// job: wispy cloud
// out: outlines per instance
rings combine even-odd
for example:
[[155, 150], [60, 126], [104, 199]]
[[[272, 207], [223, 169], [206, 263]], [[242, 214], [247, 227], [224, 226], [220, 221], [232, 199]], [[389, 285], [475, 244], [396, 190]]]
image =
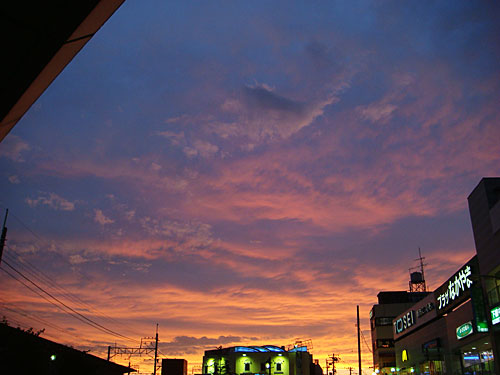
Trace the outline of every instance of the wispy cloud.
[[278, 94], [268, 86], [264, 84], [257, 84], [253, 86], [245, 86], [239, 95], [229, 98], [222, 104], [221, 109], [225, 112], [234, 116], [233, 123], [237, 123], [238, 127], [230, 126], [225, 123], [212, 125], [212, 129], [221, 135], [227, 136], [229, 131], [233, 130], [235, 136], [240, 135], [245, 135], [255, 140], [263, 140], [276, 138], [286, 138], [312, 123], [317, 117], [322, 115], [326, 106], [333, 104], [338, 100], [334, 95], [316, 101], [302, 102]]
[[95, 216], [94, 217], [94, 221], [103, 226], [105, 225], [114, 223], [115, 221], [106, 216], [101, 209], [94, 209]]
[[25, 201], [29, 206], [33, 208], [39, 205], [44, 205], [49, 207], [55, 210], [69, 211], [73, 211], [75, 208], [75, 202], [72, 202], [54, 193], [42, 193], [39, 197], [35, 198], [31, 198], [27, 197]]
[[23, 162], [25, 161], [22, 155], [23, 152], [31, 149], [30, 145], [26, 141], [22, 139], [18, 136], [11, 134], [4, 139], [0, 148], [0, 157], [4, 157], [16, 162]]
[[204, 158], [208, 158], [216, 155], [219, 150], [218, 146], [202, 140], [195, 140], [191, 146], [187, 146], [183, 148], [183, 151], [189, 159], [198, 155]]

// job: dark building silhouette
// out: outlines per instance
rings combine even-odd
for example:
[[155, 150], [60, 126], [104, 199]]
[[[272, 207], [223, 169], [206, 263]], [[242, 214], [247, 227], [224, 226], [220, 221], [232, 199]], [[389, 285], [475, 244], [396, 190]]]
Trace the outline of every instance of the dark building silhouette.
[[0, 373], [5, 374], [28, 375], [100, 375], [120, 375], [135, 371], [134, 369], [123, 366], [75, 349], [43, 338], [29, 332], [0, 323]]
[[162, 359], [162, 366], [161, 375], [187, 375], [187, 361], [184, 359]]
[[496, 373], [500, 375], [500, 177], [483, 178], [468, 197], [469, 209], [480, 272], [479, 280], [483, 290], [486, 308], [486, 314], [488, 318], [489, 340], [491, 341]]
[[2, 37], [2, 64], [3, 68], [0, 72], [0, 80], [2, 87], [0, 94], [0, 143], [9, 132], [44, 91], [80, 50], [119, 7], [125, 0], [89, 0], [85, 1], [0, 1], [0, 29]]

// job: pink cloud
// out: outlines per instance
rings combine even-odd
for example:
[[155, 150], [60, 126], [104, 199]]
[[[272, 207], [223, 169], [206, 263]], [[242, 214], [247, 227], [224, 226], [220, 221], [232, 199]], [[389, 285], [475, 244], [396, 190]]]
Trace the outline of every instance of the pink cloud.
[[31, 149], [30, 145], [25, 141], [18, 136], [10, 134], [2, 143], [2, 147], [0, 149], [0, 157], [4, 157], [16, 162], [24, 162], [24, 158], [22, 157], [22, 153]]
[[104, 215], [104, 213], [99, 209], [94, 209], [95, 214], [94, 219], [94, 221], [101, 225], [105, 225], [110, 224], [116, 222]]
[[43, 193], [38, 197], [33, 199], [28, 197], [24, 200], [28, 205], [33, 208], [39, 205], [44, 205], [49, 207], [55, 210], [69, 211], [73, 211], [75, 208], [75, 202], [72, 202], [54, 193]]

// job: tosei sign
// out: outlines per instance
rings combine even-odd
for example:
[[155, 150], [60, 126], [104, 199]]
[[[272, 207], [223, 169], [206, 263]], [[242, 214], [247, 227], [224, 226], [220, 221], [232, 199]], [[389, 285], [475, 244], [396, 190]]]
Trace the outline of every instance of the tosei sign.
[[393, 323], [394, 325], [394, 329], [396, 334], [398, 334], [402, 332], [415, 324], [415, 314], [414, 310], [410, 310], [404, 315]]

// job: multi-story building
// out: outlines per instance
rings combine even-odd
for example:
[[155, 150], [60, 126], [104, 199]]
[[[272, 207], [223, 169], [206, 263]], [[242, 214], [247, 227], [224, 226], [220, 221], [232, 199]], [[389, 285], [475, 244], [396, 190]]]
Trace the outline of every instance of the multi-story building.
[[474, 237], [480, 274], [477, 276], [478, 280], [482, 287], [485, 301], [485, 313], [487, 319], [489, 334], [489, 342], [491, 342], [493, 355], [495, 359], [495, 373], [500, 375], [500, 177], [493, 178], [483, 178], [480, 182], [468, 197], [469, 209]]
[[478, 281], [479, 269], [477, 258], [475, 255], [433, 293], [398, 316], [393, 322], [395, 342], [396, 364], [396, 371], [400, 374], [409, 374], [414, 373], [434, 375], [480, 373], [484, 375], [493, 373], [493, 361], [492, 344], [488, 334], [488, 325], [486, 317], [484, 300], [481, 285]]
[[428, 292], [388, 291], [386, 292], [380, 292], [377, 296], [378, 300], [378, 304], [374, 305], [370, 312], [371, 333], [373, 353], [374, 371], [381, 374], [391, 374], [391, 369], [396, 368], [396, 362], [394, 346], [394, 339], [392, 326], [392, 322], [395, 317], [426, 296]]
[[500, 326], [500, 178], [483, 178], [468, 198], [469, 207], [477, 254], [453, 274], [434, 292], [401, 313], [392, 322], [393, 328], [396, 365], [393, 371], [398, 374], [409, 375], [413, 373], [433, 375], [458, 374], [478, 374], [485, 375], [500, 374], [499, 364]]
[[323, 372], [318, 364], [314, 362], [312, 356], [308, 351], [306, 346], [299, 346], [286, 350], [285, 347], [280, 347], [272, 345], [266, 345], [262, 346], [238, 346], [205, 351], [203, 359], [203, 374], [218, 375], [311, 375]]

